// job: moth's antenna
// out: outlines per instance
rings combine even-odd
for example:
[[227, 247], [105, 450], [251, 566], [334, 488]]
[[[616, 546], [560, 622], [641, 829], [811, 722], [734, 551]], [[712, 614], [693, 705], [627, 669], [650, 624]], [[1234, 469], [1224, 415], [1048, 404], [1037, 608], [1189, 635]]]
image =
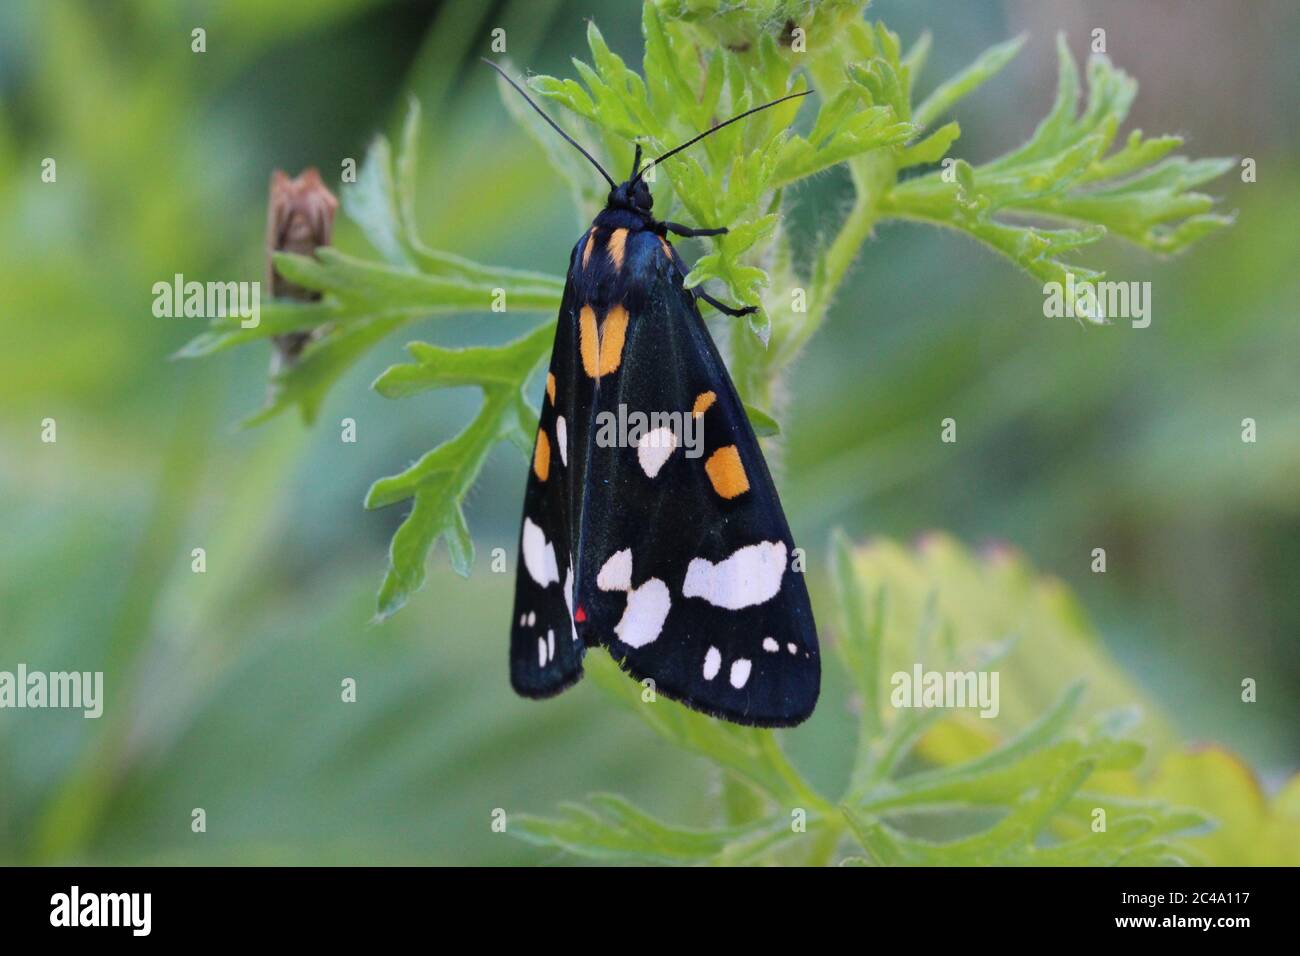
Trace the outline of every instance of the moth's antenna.
[[499, 73], [559, 135], [581, 153], [601, 174], [609, 183], [612, 189], [618, 186], [597, 160], [563, 130], [555, 121], [551, 119], [525, 91], [522, 87], [494, 62], [485, 58], [480, 58]]
[[708, 136], [729, 125], [758, 112], [792, 99], [808, 95], [814, 91], [807, 89], [806, 91], [790, 94], [736, 115], [716, 125], [656, 158], [651, 160], [633, 176], [633, 182], [639, 180], [645, 171], [666, 159], [682, 151]]

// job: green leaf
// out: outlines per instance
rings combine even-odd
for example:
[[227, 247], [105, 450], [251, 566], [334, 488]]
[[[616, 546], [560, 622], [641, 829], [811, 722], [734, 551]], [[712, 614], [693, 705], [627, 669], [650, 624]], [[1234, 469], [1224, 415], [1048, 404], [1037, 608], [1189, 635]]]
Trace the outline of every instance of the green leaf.
[[485, 395], [478, 414], [462, 432], [431, 451], [401, 473], [374, 482], [366, 496], [366, 508], [378, 508], [413, 499], [413, 507], [394, 535], [389, 554], [389, 567], [379, 592], [377, 616], [381, 621], [397, 611], [424, 582], [426, 558], [440, 538], [446, 539], [451, 566], [458, 574], [469, 576], [475, 552], [461, 507], [490, 452], [498, 441], [507, 440], [526, 450], [531, 446], [535, 415], [523, 399], [522, 386], [547, 353], [554, 334], [552, 325], [546, 324], [505, 346], [448, 349], [417, 342], [407, 346], [416, 362], [389, 367], [375, 382], [377, 392], [391, 398], [402, 398], [436, 388], [477, 384]]
[[273, 381], [272, 397], [267, 406], [249, 420], [249, 424], [260, 423], [295, 405], [301, 409], [305, 421], [311, 422], [325, 396], [338, 379], [376, 345], [401, 328], [425, 317], [487, 311], [499, 300], [515, 311], [557, 313], [562, 290], [556, 287], [548, 288], [531, 280], [522, 283], [507, 271], [494, 276], [499, 285], [474, 283], [363, 261], [331, 249], [320, 249], [315, 258], [280, 254], [276, 256], [277, 268], [291, 281], [326, 295], [324, 302], [314, 308], [277, 306], [259, 329], [219, 331], [227, 327], [215, 322], [216, 332], [207, 333], [185, 347], [186, 353], [203, 354], [276, 334], [287, 326], [301, 327], [304, 321], [326, 318], [328, 333], [307, 347], [298, 362], [281, 371]]
[[[977, 168], [958, 161], [954, 176], [941, 170], [903, 182], [880, 200], [882, 215], [923, 221], [964, 231], [1006, 256], [1039, 281], [1065, 286], [1071, 272], [1077, 282], [1102, 280], [1105, 274], [1068, 262], [1064, 255], [1111, 233], [1156, 253], [1171, 254], [1232, 223], [1232, 217], [1214, 213], [1214, 198], [1192, 190], [1234, 166], [1233, 159], [1190, 160], [1167, 155], [1182, 143], [1176, 136], [1145, 139], [1135, 130], [1121, 149], [1106, 155], [1136, 95], [1136, 83], [1102, 56], [1094, 56], [1088, 67], [1088, 103], [1079, 110], [1079, 72], [1062, 36], [1057, 40], [1060, 65], [1057, 95], [1052, 109], [1025, 145]], [[917, 111], [918, 120], [931, 121], [1003, 66], [1021, 45], [1019, 40], [993, 48], [966, 71], [941, 86]], [[952, 142], [942, 130], [904, 151], [900, 167], [938, 159]], [[1070, 228], [1055, 230], [998, 218], [1002, 213], [1067, 222]]]
[[941, 127], [923, 140], [904, 149], [899, 156], [898, 164], [900, 169], [918, 165], [935, 163], [946, 156], [951, 146], [960, 136], [960, 126], [955, 122], [951, 122]]
[[783, 187], [807, 178], [846, 161], [883, 149], [902, 145], [917, 133], [918, 127], [910, 123], [898, 121], [893, 110], [886, 106], [863, 106], [860, 91], [846, 89], [819, 114], [811, 137], [792, 136], [782, 144], [772, 182], [774, 188]]
[[393, 170], [392, 152], [388, 139], [379, 136], [371, 143], [354, 185], [342, 191], [342, 205], [345, 212], [359, 226], [369, 242], [389, 264], [410, 268], [411, 262], [401, 221]]
[[298, 407], [304, 423], [309, 425], [314, 422], [327, 394], [340, 378], [364, 355], [398, 329], [412, 321], [417, 317], [408, 311], [366, 314], [354, 322], [332, 330], [322, 338], [308, 345], [296, 363], [283, 369], [272, 377], [268, 402], [261, 410], [245, 419], [243, 425], [249, 427], [263, 423], [292, 407]]
[[762, 438], [779, 436], [781, 432], [780, 425], [772, 416], [761, 410], [749, 405], [744, 405], [745, 411], [748, 419], [757, 437]]
[[1026, 35], [1022, 35], [994, 46], [985, 51], [970, 65], [940, 85], [914, 110], [913, 119], [919, 126], [928, 127], [937, 119], [945, 114], [962, 99], [969, 95], [999, 72], [1016, 56], [1026, 40]]
[[487, 387], [507, 386], [520, 387], [528, 373], [546, 353], [554, 335], [554, 327], [549, 323], [539, 327], [529, 334], [506, 345], [493, 347], [443, 348], [420, 342], [409, 343], [406, 348], [416, 362], [390, 366], [377, 378], [372, 387], [386, 398], [403, 398], [429, 389], [477, 384]]

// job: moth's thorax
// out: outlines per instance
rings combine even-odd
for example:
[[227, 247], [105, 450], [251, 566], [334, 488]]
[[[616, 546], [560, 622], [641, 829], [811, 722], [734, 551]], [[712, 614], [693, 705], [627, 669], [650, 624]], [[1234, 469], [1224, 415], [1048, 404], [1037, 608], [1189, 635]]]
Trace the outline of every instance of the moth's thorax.
[[640, 310], [649, 291], [660, 286], [665, 277], [680, 282], [674, 267], [672, 249], [658, 224], [653, 218], [638, 211], [610, 206], [601, 211], [577, 243], [571, 261], [570, 278], [574, 294], [573, 309], [577, 312], [585, 306], [591, 308], [599, 320], [617, 305], [634, 312]]
[[599, 212], [593, 221], [593, 226], [610, 229], [621, 228], [627, 228], [631, 230], [651, 230], [655, 223], [652, 216], [632, 209], [615, 206], [607, 206]]

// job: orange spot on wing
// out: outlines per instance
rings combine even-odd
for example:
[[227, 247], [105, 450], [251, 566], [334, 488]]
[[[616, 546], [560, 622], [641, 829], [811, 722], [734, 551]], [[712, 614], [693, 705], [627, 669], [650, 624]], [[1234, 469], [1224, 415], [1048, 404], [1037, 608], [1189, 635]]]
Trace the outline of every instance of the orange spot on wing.
[[717, 449], [706, 461], [705, 470], [716, 493], [725, 499], [732, 499], [748, 491], [750, 486], [736, 446], [729, 445]]
[[599, 343], [595, 315], [590, 305], [584, 305], [581, 310], [579, 318], [579, 331], [581, 360], [584, 370], [588, 376], [594, 378], [598, 376], [598, 356]]
[[556, 389], [556, 381], [553, 373], [548, 372], [546, 382], [546, 392], [552, 405], [555, 403]]
[[622, 305], [615, 305], [608, 312], [601, 328], [598, 375], [607, 375], [617, 370], [621, 362], [621, 356], [624, 345], [629, 316]]
[[696, 397], [692, 413], [695, 416], [703, 415], [716, 401], [716, 394], [710, 390], [701, 393]]
[[594, 244], [596, 230], [594, 226], [588, 232], [584, 248], [582, 259], [582, 265], [584, 270], [587, 268]]
[[533, 460], [533, 469], [539, 480], [544, 482], [548, 479], [550, 462], [550, 445], [549, 440], [545, 432], [539, 429]]
[[663, 237], [659, 237], [659, 241], [667, 258], [671, 261], [672, 259], [672, 248], [669, 242]]
[[625, 250], [625, 245], [628, 233], [627, 228], [620, 228], [612, 232], [606, 245], [612, 262], [616, 271], [620, 271], [624, 260]]
[[629, 317], [623, 305], [612, 306], [598, 328], [594, 311], [589, 304], [581, 309], [579, 317], [579, 343], [581, 359], [584, 370], [589, 377], [595, 378], [615, 372], [620, 367]]

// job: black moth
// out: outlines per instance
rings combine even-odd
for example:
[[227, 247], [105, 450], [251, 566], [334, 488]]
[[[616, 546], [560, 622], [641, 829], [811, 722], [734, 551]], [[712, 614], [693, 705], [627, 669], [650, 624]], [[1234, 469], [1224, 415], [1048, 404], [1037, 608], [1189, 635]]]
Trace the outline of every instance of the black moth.
[[[531, 699], [553, 696], [579, 680], [586, 649], [603, 645], [632, 677], [652, 680], [654, 691], [718, 718], [758, 726], [794, 726], [811, 715], [820, 691], [820, 661], [814, 619], [789, 528], [752, 427], [697, 305], [698, 296], [728, 315], [746, 314], [682, 284], [688, 269], [666, 237], [725, 234], [726, 228], [696, 229], [655, 219], [644, 171], [721, 127], [800, 93], [742, 113], [640, 167], [639, 144], [629, 180], [618, 185], [589, 153], [563, 132], [509, 76], [488, 61], [560, 135], [586, 156], [611, 185], [607, 203], [571, 253], [524, 503], [510, 652], [511, 684], [518, 693]], [[610, 436], [615, 421], [634, 425]]]

